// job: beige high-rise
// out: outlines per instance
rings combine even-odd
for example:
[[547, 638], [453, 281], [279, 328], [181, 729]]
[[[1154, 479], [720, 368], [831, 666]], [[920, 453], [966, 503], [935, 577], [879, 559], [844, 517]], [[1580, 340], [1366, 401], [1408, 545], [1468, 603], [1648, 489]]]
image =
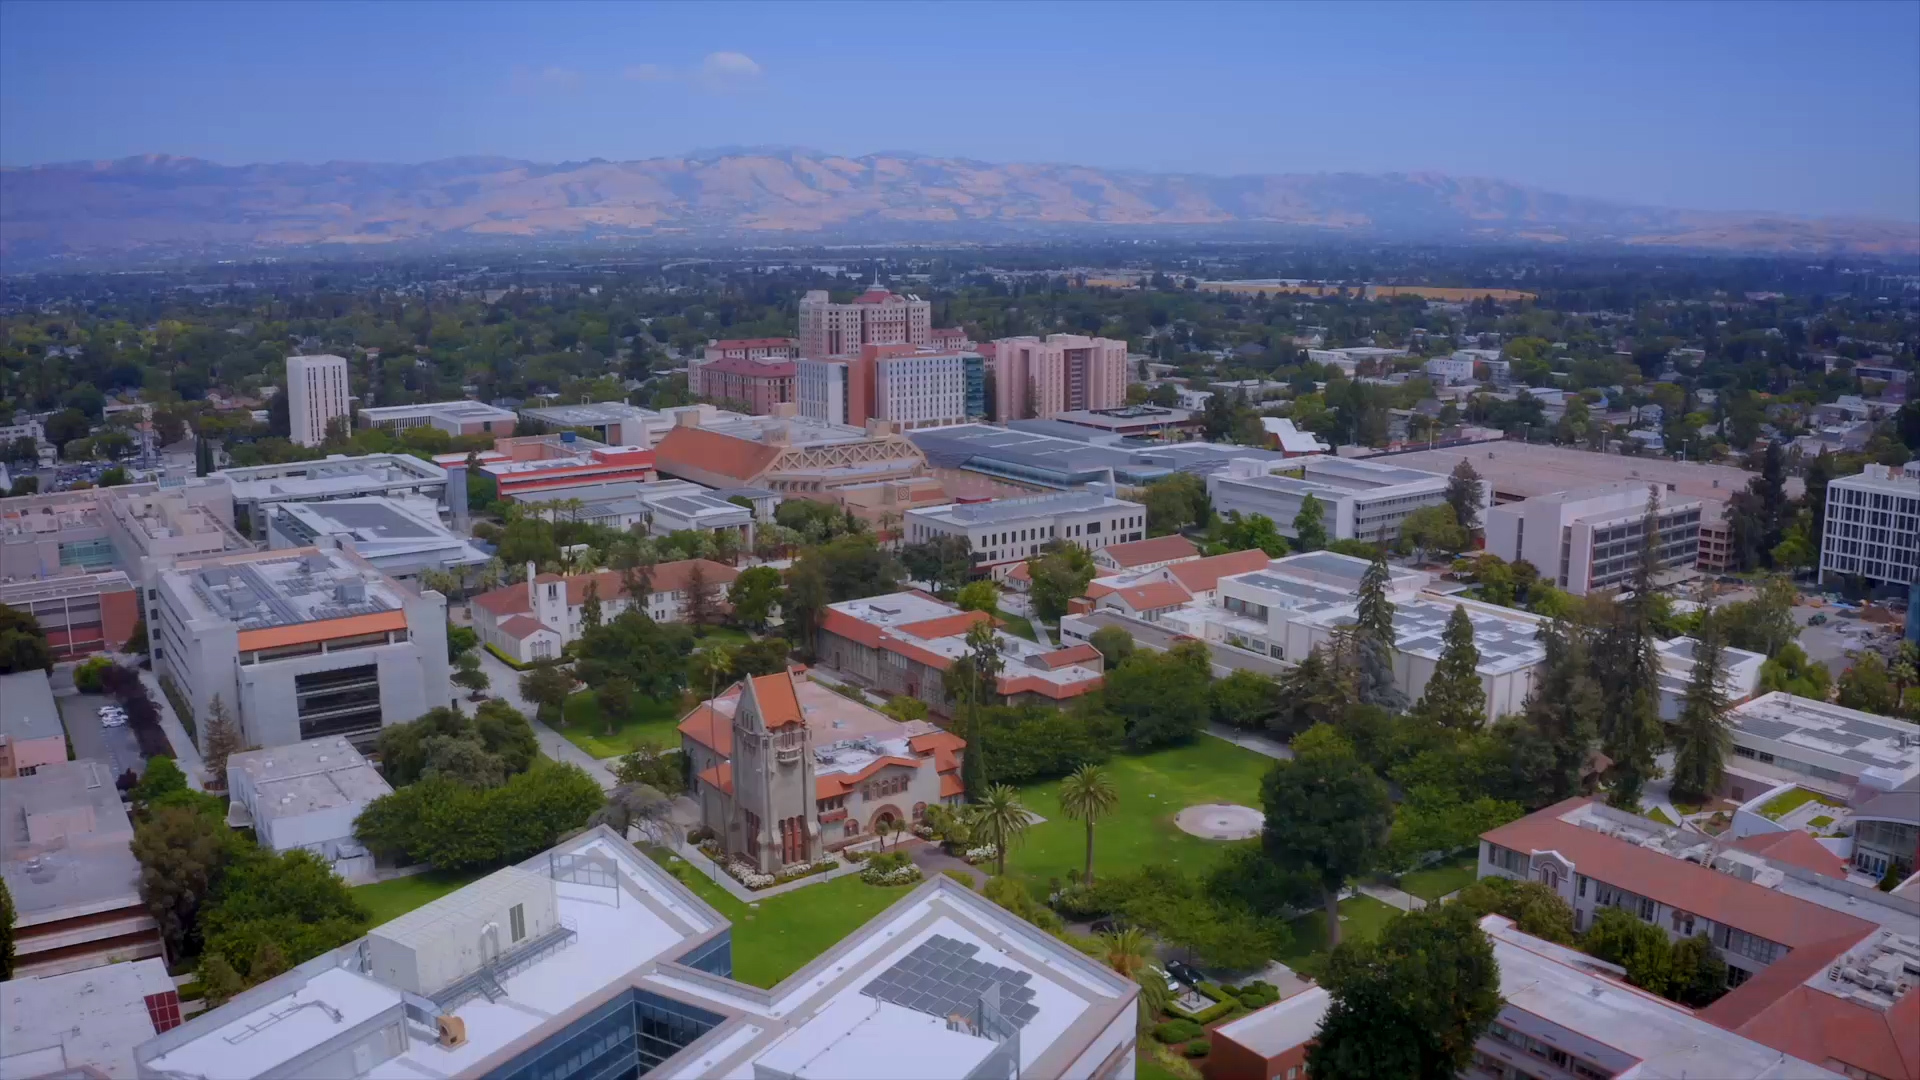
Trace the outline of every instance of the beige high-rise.
[[302, 446], [319, 446], [325, 441], [328, 426], [335, 418], [349, 416], [349, 388], [347, 360], [341, 356], [323, 354], [294, 356], [287, 358], [287, 387], [291, 441]]
[[849, 304], [833, 303], [825, 290], [810, 290], [799, 303], [799, 356], [814, 359], [858, 354], [864, 345], [929, 344], [932, 332], [931, 303], [916, 296], [895, 294], [875, 283]]
[[1065, 411], [1119, 408], [1125, 404], [1127, 346], [1123, 340], [1056, 334], [1043, 339], [1031, 336], [999, 339], [992, 343], [989, 361], [995, 377], [996, 420], [1002, 421], [1030, 418], [1047, 419]]

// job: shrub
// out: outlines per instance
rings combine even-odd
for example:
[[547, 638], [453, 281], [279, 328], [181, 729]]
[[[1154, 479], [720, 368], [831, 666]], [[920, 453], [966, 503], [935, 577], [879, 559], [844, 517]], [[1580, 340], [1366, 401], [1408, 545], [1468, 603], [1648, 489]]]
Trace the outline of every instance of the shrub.
[[1260, 979], [1246, 984], [1235, 991], [1231, 988], [1227, 988], [1240, 1002], [1243, 1007], [1249, 1010], [1255, 1010], [1277, 1002], [1280, 996], [1277, 987]]
[[1195, 1059], [1206, 1057], [1210, 1052], [1210, 1041], [1205, 1038], [1199, 1038], [1188, 1042], [1183, 1050], [1184, 1056], [1190, 1059]]
[[863, 881], [869, 884], [883, 886], [894, 886], [911, 884], [922, 880], [921, 870], [911, 862], [906, 853], [897, 851], [873, 856], [864, 862], [860, 875]]
[[103, 688], [103, 674], [105, 669], [112, 666], [112, 661], [105, 657], [96, 656], [83, 662], [76, 667], [73, 673], [75, 688], [82, 692], [92, 694], [101, 692]]
[[1154, 1028], [1152, 1034], [1155, 1039], [1165, 1044], [1183, 1043], [1204, 1035], [1204, 1030], [1198, 1023], [1183, 1019], [1173, 1019], [1161, 1023]]
[[959, 882], [971, 890], [974, 886], [972, 876], [955, 868], [950, 868], [942, 871], [943, 875]]
[[444, 777], [429, 777], [373, 801], [354, 823], [358, 839], [379, 854], [428, 862], [438, 869], [452, 870], [494, 867], [516, 861], [552, 846], [563, 834], [582, 827], [605, 802], [605, 793], [592, 778], [575, 766], [538, 758], [528, 771], [512, 776], [501, 787], [484, 790]]

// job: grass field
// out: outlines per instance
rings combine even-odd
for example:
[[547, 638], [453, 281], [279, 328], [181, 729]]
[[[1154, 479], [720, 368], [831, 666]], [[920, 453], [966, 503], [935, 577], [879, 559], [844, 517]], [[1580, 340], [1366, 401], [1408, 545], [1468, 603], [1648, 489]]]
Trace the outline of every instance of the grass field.
[[1403, 875], [1398, 884], [1402, 890], [1431, 903], [1472, 883], [1477, 877], [1477, 851], [1460, 855], [1440, 864]]
[[[1317, 911], [1294, 920], [1289, 924], [1293, 935], [1292, 945], [1278, 959], [1303, 976], [1317, 977], [1329, 952], [1326, 943], [1325, 913]], [[1370, 897], [1357, 895], [1340, 903], [1342, 941], [1369, 941], [1375, 939], [1385, 925], [1401, 914], [1397, 909]]]
[[482, 876], [482, 872], [464, 873], [432, 872], [374, 884], [358, 886], [351, 889], [353, 895], [372, 915], [370, 926], [380, 925], [453, 891]]
[[695, 650], [703, 650], [717, 646], [731, 649], [749, 643], [752, 639], [747, 632], [733, 627], [719, 626], [705, 627], [705, 632], [695, 637]]
[[1031, 622], [1027, 617], [1010, 613], [1003, 610], [997, 610], [996, 615], [1005, 625], [1005, 629], [1012, 634], [1036, 642], [1040, 641]]
[[[1189, 871], [1207, 870], [1223, 856], [1229, 844], [1193, 837], [1174, 826], [1174, 814], [1191, 805], [1214, 802], [1259, 806], [1261, 781], [1273, 763], [1269, 758], [1211, 737], [1200, 737], [1191, 744], [1149, 754], [1116, 756], [1106, 766], [1121, 797], [1117, 811], [1097, 824], [1095, 842], [1096, 872], [1125, 872], [1147, 864], [1164, 863]], [[1085, 866], [1085, 828], [1061, 813], [1058, 800], [1058, 780], [1022, 789], [1020, 795], [1027, 808], [1048, 820], [1029, 829], [1023, 843], [1010, 852], [1008, 872], [1039, 883]]]
[[630, 752], [643, 742], [651, 742], [677, 749], [681, 740], [676, 728], [682, 715], [679, 701], [641, 700], [627, 719], [608, 733], [601, 719], [598, 703], [589, 690], [570, 695], [563, 708], [565, 723], [557, 728], [558, 732], [586, 752], [598, 758], [618, 757]]
[[732, 923], [731, 937], [735, 979], [752, 985], [770, 988], [855, 930], [875, 915], [911, 891], [910, 887], [885, 888], [866, 884], [855, 874], [767, 898], [753, 907], [739, 901], [686, 862], [671, 860], [665, 852], [654, 850], [653, 857]]

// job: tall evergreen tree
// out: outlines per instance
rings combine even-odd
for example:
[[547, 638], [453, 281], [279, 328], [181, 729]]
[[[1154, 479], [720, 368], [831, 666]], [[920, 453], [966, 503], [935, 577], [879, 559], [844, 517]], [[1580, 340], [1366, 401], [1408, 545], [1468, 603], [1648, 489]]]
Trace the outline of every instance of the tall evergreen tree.
[[1477, 672], [1480, 656], [1474, 641], [1474, 628], [1463, 605], [1456, 605], [1444, 631], [1442, 653], [1418, 703], [1414, 707], [1414, 715], [1446, 728], [1465, 732], [1480, 727], [1485, 720], [1486, 698], [1484, 687]]
[[1480, 529], [1481, 478], [1468, 459], [1463, 457], [1451, 471], [1445, 497], [1446, 502], [1454, 511], [1458, 524], [1470, 533]]
[[1546, 802], [1555, 802], [1580, 792], [1588, 758], [1595, 747], [1606, 704], [1604, 694], [1592, 674], [1587, 630], [1556, 619], [1541, 630], [1539, 636], [1546, 653], [1540, 676], [1522, 707], [1525, 720], [1532, 732], [1548, 748], [1549, 774], [1542, 785]]
[[1650, 488], [1643, 528], [1641, 556], [1631, 583], [1632, 595], [1627, 602], [1617, 605], [1602, 642], [1599, 670], [1606, 700], [1601, 733], [1603, 750], [1611, 761], [1609, 802], [1618, 807], [1636, 810], [1646, 782], [1657, 774], [1656, 758], [1664, 735], [1659, 717], [1659, 680], [1661, 669], [1653, 626], [1655, 606], [1654, 582], [1658, 557], [1659, 488]]
[[1730, 702], [1721, 678], [1723, 651], [1722, 632], [1711, 608], [1704, 613], [1693, 650], [1694, 666], [1673, 734], [1675, 748], [1672, 793], [1677, 801], [1701, 802], [1717, 790], [1723, 776], [1726, 753], [1732, 741], [1728, 713]]
[[1324, 549], [1328, 539], [1324, 522], [1324, 507], [1316, 497], [1310, 493], [1305, 496], [1293, 522], [1295, 534], [1295, 545], [1302, 553]]
[[1395, 607], [1386, 596], [1390, 575], [1385, 556], [1385, 538], [1376, 549], [1373, 560], [1361, 579], [1356, 616], [1355, 632], [1359, 675], [1359, 699], [1362, 704], [1378, 706], [1396, 712], [1406, 708], [1406, 698], [1396, 685], [1393, 667], [1393, 652], [1396, 642], [1394, 623]]

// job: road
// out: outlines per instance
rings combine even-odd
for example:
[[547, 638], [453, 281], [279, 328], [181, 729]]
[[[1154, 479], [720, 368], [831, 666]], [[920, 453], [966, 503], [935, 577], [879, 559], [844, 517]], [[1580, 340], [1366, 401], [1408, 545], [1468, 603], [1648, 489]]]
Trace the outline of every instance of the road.
[[[1271, 678], [1277, 678], [1292, 669], [1288, 664], [1218, 643], [1208, 643], [1216, 676], [1224, 676], [1235, 670], [1243, 670]], [[1162, 651], [1169, 649], [1178, 635], [1155, 624], [1129, 618], [1111, 611], [1099, 610], [1079, 616], [1097, 627], [1115, 626], [1127, 631], [1139, 645]]]
[[[538, 739], [543, 752], [548, 758], [580, 766], [605, 789], [611, 789], [616, 782], [608, 763], [593, 757], [537, 719], [537, 708], [521, 698], [518, 687], [520, 674], [484, 648], [476, 648], [475, 652], [480, 658], [481, 668], [489, 678], [488, 694], [506, 701], [526, 716]], [[460, 701], [463, 709], [471, 715], [478, 705], [470, 701], [462, 694]]]
[[105, 695], [73, 692], [56, 692], [56, 701], [76, 759], [92, 759], [110, 763], [116, 777], [131, 768], [138, 774], [144, 774], [145, 762], [139, 751], [138, 741], [130, 726], [107, 728], [101, 726], [97, 709], [113, 700]]

